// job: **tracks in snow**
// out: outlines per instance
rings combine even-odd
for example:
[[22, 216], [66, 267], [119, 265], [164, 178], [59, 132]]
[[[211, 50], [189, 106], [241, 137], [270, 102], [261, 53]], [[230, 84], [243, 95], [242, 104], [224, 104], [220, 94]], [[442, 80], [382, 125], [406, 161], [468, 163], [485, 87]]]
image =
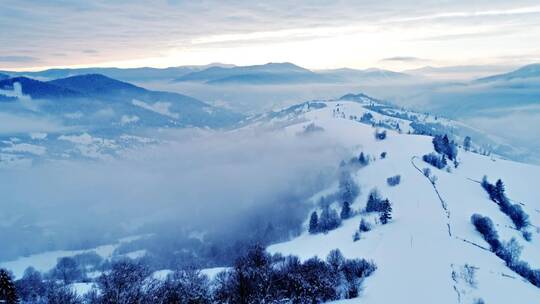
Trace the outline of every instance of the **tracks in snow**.
[[424, 176], [432, 186], [441, 204], [443, 210], [447, 219], [447, 227], [449, 236], [452, 237], [452, 233], [450, 223], [450, 212], [447, 204], [442, 197], [439, 192], [434, 182], [433, 182], [428, 178], [430, 177], [425, 176], [424, 173], [414, 162], [415, 159], [420, 159], [416, 156], [411, 157], [411, 163], [415, 169], [419, 171], [422, 176]]

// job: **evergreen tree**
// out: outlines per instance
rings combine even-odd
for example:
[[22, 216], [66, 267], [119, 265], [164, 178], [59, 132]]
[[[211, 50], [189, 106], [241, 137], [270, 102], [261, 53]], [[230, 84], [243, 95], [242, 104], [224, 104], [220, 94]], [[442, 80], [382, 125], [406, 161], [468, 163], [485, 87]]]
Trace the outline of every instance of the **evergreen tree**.
[[318, 232], [318, 216], [316, 211], [314, 211], [311, 215], [309, 225], [309, 232], [313, 234], [317, 232]]
[[11, 276], [6, 270], [0, 268], [0, 303], [13, 304], [18, 303], [18, 296], [16, 290], [15, 285]]
[[363, 166], [367, 165], [368, 163], [368, 161], [366, 157], [363, 152], [361, 152], [358, 159], [359, 163]]
[[340, 215], [341, 219], [347, 219], [351, 217], [351, 210], [349, 202], [345, 201], [343, 204], [342, 209]]
[[494, 195], [496, 199], [500, 202], [502, 201], [504, 197], [504, 193], [505, 189], [504, 190], [504, 185], [501, 179], [498, 179], [495, 185]]
[[382, 203], [382, 211], [380, 215], [380, 222], [384, 225], [388, 223], [392, 218], [391, 214], [392, 210], [391, 204], [388, 199], [385, 199]]
[[466, 151], [469, 151], [471, 148], [471, 138], [470, 136], [466, 136], [464, 140], [463, 146]]

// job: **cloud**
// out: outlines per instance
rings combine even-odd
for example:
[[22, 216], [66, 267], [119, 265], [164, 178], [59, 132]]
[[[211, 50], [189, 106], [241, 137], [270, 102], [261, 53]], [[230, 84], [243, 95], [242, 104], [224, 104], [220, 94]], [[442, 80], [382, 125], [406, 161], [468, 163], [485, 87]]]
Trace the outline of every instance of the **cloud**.
[[40, 61], [38, 58], [29, 56], [20, 56], [12, 55], [10, 56], [0, 56], [0, 62], [17, 63], [35, 63]]
[[423, 62], [430, 61], [429, 59], [425, 59], [417, 57], [409, 56], [397, 56], [395, 57], [390, 57], [382, 59], [380, 60], [383, 61], [390, 61], [409, 62]]
[[[334, 171], [345, 152], [333, 139], [320, 132], [309, 137], [291, 137], [279, 132], [249, 129], [230, 132], [220, 131], [182, 130], [170, 131], [165, 135], [163, 144], [132, 151], [118, 159], [100, 162], [70, 161], [43, 162], [27, 169], [3, 170], [0, 176], [0, 192], [5, 193], [0, 203], [0, 209], [10, 211], [4, 216], [19, 218], [18, 227], [25, 225], [30, 229], [38, 225], [44, 225], [51, 241], [48, 245], [66, 246], [81, 244], [79, 240], [94, 240], [113, 235], [148, 232], [159, 224], [170, 221], [184, 227], [203, 227], [210, 229], [225, 227], [229, 230], [239, 226], [251, 212], [272, 212], [278, 205], [299, 204], [334, 180]], [[29, 243], [34, 249], [41, 241], [41, 232], [37, 232], [31, 240], [19, 240], [14, 243], [7, 242], [12, 235], [0, 233], [0, 241], [22, 251]], [[77, 139], [88, 141], [92, 139], [82, 137]], [[177, 233], [171, 229], [167, 233]]]
[[[228, 1], [157, 1], [150, 6], [144, 1], [60, 1], [42, 1], [29, 3], [13, 0], [5, 0], [0, 5], [0, 26], [7, 34], [2, 37], [2, 51], [6, 54], [20, 54], [24, 51], [24, 56], [40, 58], [39, 66], [94, 65], [153, 66], [202, 64], [214, 61], [230, 62], [241, 65], [274, 61], [295, 61], [310, 68], [324, 68], [344, 66], [363, 68], [379, 62], [380, 58], [393, 56], [389, 51], [408, 54], [422, 38], [436, 37], [423, 44], [421, 55], [437, 60], [455, 60], [459, 58], [471, 61], [476, 57], [489, 58], [507, 55], [526, 49], [540, 48], [540, 41], [534, 39], [540, 31], [537, 21], [540, 7], [530, 5], [530, 1], [497, 2], [481, 0], [472, 7], [467, 1], [448, 1], [443, 3], [421, 0], [415, 5], [399, 0], [390, 4], [373, 1], [298, 1], [293, 5], [288, 1], [280, 0], [264, 3], [238, 0]], [[480, 33], [478, 39], [491, 39], [477, 47], [464, 50], [458, 40], [478, 27], [480, 20], [494, 32], [491, 36]], [[36, 62], [24, 61], [9, 66], [23, 68], [36, 67]], [[58, 52], [68, 54], [62, 58], [50, 55]], [[362, 61], [357, 56], [357, 49], [363, 49]], [[502, 36], [498, 36], [503, 30], [510, 31]], [[438, 37], [449, 35], [442, 41]], [[299, 49], [304, 56], [293, 50]], [[398, 61], [384, 61], [389, 64]]]
[[0, 113], [0, 134], [12, 134], [25, 133], [42, 132], [46, 133], [63, 131], [69, 129], [60, 123], [56, 121], [34, 116], [25, 116], [7, 113]]

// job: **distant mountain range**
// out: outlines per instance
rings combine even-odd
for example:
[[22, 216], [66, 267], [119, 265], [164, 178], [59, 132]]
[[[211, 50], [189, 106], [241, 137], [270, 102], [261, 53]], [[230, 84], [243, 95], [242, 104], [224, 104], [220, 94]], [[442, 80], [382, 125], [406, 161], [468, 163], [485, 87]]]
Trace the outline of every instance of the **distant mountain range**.
[[[203, 70], [210, 67], [234, 67], [234, 65], [215, 63], [212, 64], [199, 66], [186, 66], [162, 68], [140, 67], [142, 68], [108, 68], [110, 67], [67, 69], [50, 69], [42, 71], [26, 72], [0, 71], [4, 75], [11, 75], [11, 77], [22, 76], [44, 80], [49, 80], [87, 74], [100, 74], [112, 78], [124, 81], [140, 81], [165, 80], [174, 79], [193, 72]], [[2, 79], [2, 75], [0, 73], [0, 79]]]
[[[39, 107], [36, 111], [59, 116], [69, 124], [95, 124], [96, 120], [100, 121], [103, 127], [119, 126], [142, 127], [154, 126], [165, 127], [180, 127], [191, 126], [219, 128], [232, 124], [241, 119], [241, 115], [222, 109], [211, 106], [197, 99], [182, 94], [147, 90], [143, 88], [98, 74], [90, 74], [63, 78], [45, 82], [25, 77], [18, 77], [0, 80], [0, 95], [11, 97], [36, 99], [41, 101], [36, 103]], [[28, 110], [21, 104], [19, 111]], [[96, 115], [103, 112], [108, 111], [107, 115]], [[16, 109], [17, 103], [10, 108]]]
[[189, 66], [173, 67], [161, 69], [148, 67], [123, 69], [119, 68], [92, 68], [70, 69], [52, 69], [35, 72], [22, 72], [0, 71], [1, 73], [16, 77], [22, 76], [42, 80], [50, 80], [88, 74], [101, 74], [118, 80], [139, 82], [154, 81], [193, 82], [216, 85], [225, 84], [251, 84], [255, 85], [268, 84], [329, 83], [345, 83], [364, 82], [384, 80], [390, 81], [411, 79], [411, 75], [380, 69], [357, 70], [349, 68], [314, 71], [289, 63], [284, 63], [269, 63], [261, 65], [243, 66], [238, 66], [222, 64], [213, 64], [205, 66]]

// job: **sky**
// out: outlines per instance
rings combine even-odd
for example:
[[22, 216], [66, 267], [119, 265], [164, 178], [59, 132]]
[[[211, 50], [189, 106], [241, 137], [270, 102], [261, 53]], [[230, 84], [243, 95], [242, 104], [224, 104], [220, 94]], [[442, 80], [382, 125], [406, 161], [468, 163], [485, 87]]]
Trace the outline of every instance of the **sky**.
[[268, 62], [291, 62], [312, 69], [320, 69], [346, 67], [357, 68], [377, 67], [398, 70], [417, 68], [424, 66], [487, 65], [521, 65], [540, 61], [540, 5], [539, 1], [459, 0], [451, 1], [399, 0], [379, 1], [337, 0], [291, 1], [277, 0], [265, 2], [232, 0], [218, 1], [194, 1], [172, 0], [167, 1], [3, 0], [0, 5], [0, 69], [19, 70], [35, 70], [52, 67], [115, 66], [119, 67], [200, 65], [215, 62], [243, 65], [260, 64]]

